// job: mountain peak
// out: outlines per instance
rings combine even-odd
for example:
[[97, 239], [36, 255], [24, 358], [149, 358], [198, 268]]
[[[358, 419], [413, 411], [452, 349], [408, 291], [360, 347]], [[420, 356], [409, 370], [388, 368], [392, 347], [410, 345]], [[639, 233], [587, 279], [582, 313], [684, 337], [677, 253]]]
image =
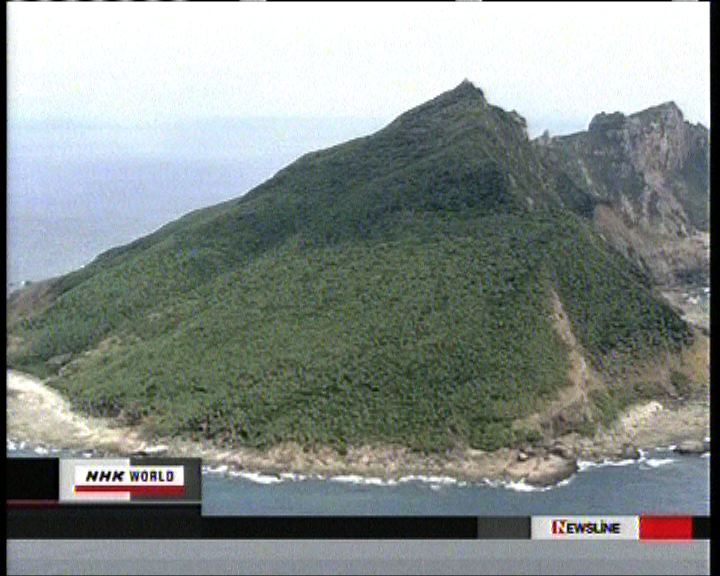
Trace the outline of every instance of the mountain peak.
[[479, 96], [484, 98], [484, 94], [482, 90], [478, 87], [473, 84], [469, 79], [465, 78], [458, 86], [450, 91], [452, 93], [463, 95]]
[[[462, 124], [466, 122], [469, 111], [477, 111], [490, 108], [484, 95], [483, 91], [465, 78], [461, 83], [454, 88], [446, 91], [416, 107], [411, 109], [397, 117], [389, 126], [416, 126], [418, 122], [422, 124], [436, 124], [440, 121], [445, 130], [451, 124]], [[449, 122], [451, 117], [457, 122]]]
[[657, 106], [657, 108], [677, 111], [678, 113], [682, 114], [682, 112], [678, 105], [673, 101], [671, 100], [666, 102], [665, 102]]
[[603, 131], [609, 128], [620, 128], [624, 123], [626, 118], [624, 114], [618, 111], [619, 112], [608, 113], [602, 112], [594, 116], [590, 122], [588, 128], [589, 132]]
[[472, 102], [476, 101], [485, 104], [486, 100], [483, 91], [466, 78], [454, 88], [439, 95], [436, 99], [451, 102]]
[[629, 121], [633, 124], [659, 123], [664, 124], [670, 123], [681, 124], [684, 122], [684, 116], [681, 110], [674, 101], [668, 101], [634, 113], [627, 116], [621, 112], [606, 113], [602, 112], [594, 116], [589, 124], [588, 131], [592, 132], [599, 131], [605, 131], [609, 129], [620, 129]]
[[646, 109], [631, 115], [630, 118], [635, 118], [642, 120], [649, 118], [653, 119], [672, 120], [679, 122], [684, 122], [684, 116], [681, 110], [674, 101], [668, 101]]
[[442, 93], [435, 98], [424, 104], [441, 103], [445, 104], [468, 103], [470, 104], [475, 103], [487, 104], [483, 91], [478, 87], [473, 84], [470, 80], [465, 79], [454, 88]]

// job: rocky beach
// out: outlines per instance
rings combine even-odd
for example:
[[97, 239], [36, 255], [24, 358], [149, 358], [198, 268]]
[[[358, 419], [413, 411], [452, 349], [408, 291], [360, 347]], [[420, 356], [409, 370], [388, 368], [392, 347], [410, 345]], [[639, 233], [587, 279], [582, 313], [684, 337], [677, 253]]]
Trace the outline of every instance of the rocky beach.
[[550, 443], [487, 452], [469, 449], [456, 449], [440, 455], [422, 455], [400, 447], [350, 447], [344, 455], [328, 448], [309, 450], [291, 443], [282, 444], [266, 451], [225, 447], [174, 438], [152, 438], [140, 428], [123, 426], [112, 420], [89, 417], [76, 413], [59, 393], [38, 379], [16, 371], [7, 370], [7, 438], [9, 442], [111, 455], [152, 454], [200, 457], [209, 466], [226, 466], [230, 469], [274, 475], [286, 474], [312, 474], [326, 476], [356, 475], [390, 480], [409, 476], [444, 477], [467, 481], [497, 480], [523, 483], [529, 486], [550, 486], [568, 478], [578, 471], [578, 462], [617, 461], [640, 458], [640, 450], [671, 445], [679, 452], [700, 454], [709, 451], [709, 399], [698, 399], [674, 406], [664, 406], [656, 401], [636, 405], [627, 410], [612, 428], [601, 430], [592, 438], [571, 434], [563, 436]]

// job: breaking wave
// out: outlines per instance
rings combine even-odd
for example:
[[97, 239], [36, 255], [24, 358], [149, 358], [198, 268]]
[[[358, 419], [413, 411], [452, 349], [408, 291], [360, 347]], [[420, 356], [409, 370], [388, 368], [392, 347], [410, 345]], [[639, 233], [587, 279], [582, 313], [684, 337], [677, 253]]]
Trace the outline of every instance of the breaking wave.
[[667, 465], [677, 461], [675, 459], [671, 458], [655, 459], [657, 458], [651, 458], [646, 460], [643, 464], [643, 466], [652, 468], [656, 468]]
[[263, 484], [272, 484], [282, 482], [284, 480], [277, 476], [267, 475], [255, 472], [237, 471], [230, 471], [229, 475], [233, 477], [239, 477], [256, 483]]

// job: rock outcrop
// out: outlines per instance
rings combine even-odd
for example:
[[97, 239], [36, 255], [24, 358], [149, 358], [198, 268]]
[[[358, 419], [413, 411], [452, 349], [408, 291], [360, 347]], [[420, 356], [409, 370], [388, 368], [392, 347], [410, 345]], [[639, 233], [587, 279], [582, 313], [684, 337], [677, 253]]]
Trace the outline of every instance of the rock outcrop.
[[680, 454], [701, 454], [709, 450], [709, 444], [706, 449], [705, 442], [698, 440], [687, 440], [682, 442], [676, 447], [675, 451]]

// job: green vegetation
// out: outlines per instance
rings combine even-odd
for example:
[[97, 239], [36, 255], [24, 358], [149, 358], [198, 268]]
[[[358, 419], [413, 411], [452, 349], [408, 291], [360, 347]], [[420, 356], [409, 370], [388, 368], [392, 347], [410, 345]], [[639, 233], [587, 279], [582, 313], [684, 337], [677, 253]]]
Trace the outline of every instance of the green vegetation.
[[[624, 383], [610, 386], [606, 389], [593, 390], [590, 394], [597, 416], [596, 420], [605, 426], [611, 425], [624, 409], [632, 404], [642, 400], [648, 400], [654, 397], [658, 394], [658, 386], [647, 383], [630, 384]], [[584, 432], [590, 435], [595, 432], [595, 427], [591, 425]]]
[[155, 279], [166, 279], [173, 271], [168, 267], [147, 268], [135, 289], [124, 288], [123, 304], [98, 314], [116, 295], [122, 273], [101, 273], [60, 297], [47, 313], [16, 328], [33, 345], [27, 354], [11, 360], [22, 368], [64, 352], [78, 353], [95, 345], [107, 334], [120, 335], [121, 344], [107, 353], [95, 353], [54, 383], [81, 408], [91, 412], [143, 420], [160, 434], [184, 434], [261, 447], [283, 440], [339, 446], [388, 441], [426, 450], [439, 450], [459, 443], [490, 450], [513, 442], [511, 423], [537, 409], [566, 383], [566, 351], [552, 328], [549, 291], [557, 285], [582, 344], [600, 358], [627, 344], [638, 354], [683, 341], [684, 327], [669, 310], [654, 300], [633, 269], [601, 247], [573, 216], [524, 215], [490, 216], [474, 220], [475, 235], [439, 235], [433, 242], [413, 233], [398, 241], [354, 243], [322, 248], [301, 248], [295, 239], [192, 290], [173, 292], [150, 310], [140, 305]]
[[[582, 217], [561, 208], [564, 204], [537, 177], [532, 150], [518, 121], [486, 103], [478, 89], [464, 85], [402, 116], [378, 134], [302, 158], [241, 199], [193, 213], [140, 240], [102, 255], [92, 265], [54, 281], [50, 307], [9, 323], [7, 331], [23, 343], [8, 354], [8, 365], [37, 373], [48, 368], [47, 360], [68, 353], [74, 358], [53, 381], [81, 410], [141, 422], [159, 434], [210, 438], [229, 444], [265, 447], [290, 439], [304, 445], [331, 445], [342, 451], [355, 444], [394, 443], [433, 452], [461, 444], [488, 450], [537, 438], [535, 430], [513, 431], [512, 422], [540, 409], [567, 384], [567, 350], [552, 325], [552, 291], [560, 295], [576, 336], [599, 370], [682, 347], [691, 337], [683, 321], [652, 294], [648, 279], [595, 235]], [[612, 413], [613, 401], [598, 397], [601, 413]]]
[[676, 371], [672, 371], [670, 375], [670, 381], [673, 386], [677, 392], [681, 397], [687, 397], [693, 392], [693, 388], [692, 383], [690, 379], [686, 374]]

